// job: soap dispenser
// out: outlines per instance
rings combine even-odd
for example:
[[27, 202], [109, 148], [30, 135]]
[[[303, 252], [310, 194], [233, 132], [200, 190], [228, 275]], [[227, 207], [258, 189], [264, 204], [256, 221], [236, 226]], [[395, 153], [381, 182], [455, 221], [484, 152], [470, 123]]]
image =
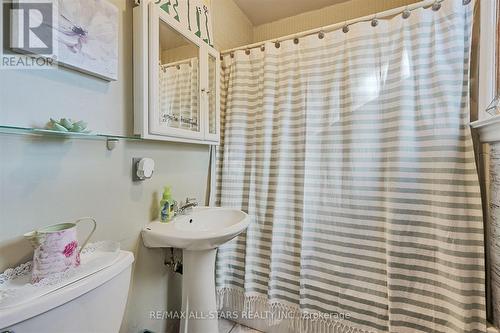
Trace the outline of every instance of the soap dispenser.
[[164, 189], [161, 201], [160, 202], [160, 220], [163, 222], [167, 222], [172, 218], [174, 201], [172, 198], [171, 191], [171, 187], [169, 186], [165, 186]]

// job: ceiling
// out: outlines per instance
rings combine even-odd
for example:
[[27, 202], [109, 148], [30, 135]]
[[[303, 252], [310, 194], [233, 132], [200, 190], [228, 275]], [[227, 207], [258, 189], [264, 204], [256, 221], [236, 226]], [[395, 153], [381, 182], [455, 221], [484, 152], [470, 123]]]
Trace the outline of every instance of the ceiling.
[[234, 0], [234, 1], [250, 20], [254, 26], [270, 22], [309, 11], [323, 8], [332, 5], [348, 1], [350, 0]]

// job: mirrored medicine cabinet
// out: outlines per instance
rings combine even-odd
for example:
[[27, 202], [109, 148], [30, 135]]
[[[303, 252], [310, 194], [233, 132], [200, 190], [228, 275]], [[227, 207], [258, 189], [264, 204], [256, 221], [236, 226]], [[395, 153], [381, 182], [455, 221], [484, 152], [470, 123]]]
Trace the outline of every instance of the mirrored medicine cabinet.
[[217, 51], [161, 8], [155, 1], [142, 1], [134, 10], [134, 132], [147, 139], [208, 144], [218, 144], [220, 135], [220, 104], [219, 97], [220, 57]]

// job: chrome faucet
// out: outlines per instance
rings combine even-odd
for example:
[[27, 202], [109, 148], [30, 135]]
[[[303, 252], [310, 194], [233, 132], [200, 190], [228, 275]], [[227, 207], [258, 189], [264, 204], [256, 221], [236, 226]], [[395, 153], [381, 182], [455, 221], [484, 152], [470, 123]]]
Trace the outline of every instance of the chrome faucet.
[[180, 205], [180, 207], [174, 207], [174, 212], [176, 216], [179, 215], [183, 215], [191, 211], [194, 207], [198, 206], [198, 203], [196, 199], [194, 198], [186, 198], [186, 199], [185, 203]]

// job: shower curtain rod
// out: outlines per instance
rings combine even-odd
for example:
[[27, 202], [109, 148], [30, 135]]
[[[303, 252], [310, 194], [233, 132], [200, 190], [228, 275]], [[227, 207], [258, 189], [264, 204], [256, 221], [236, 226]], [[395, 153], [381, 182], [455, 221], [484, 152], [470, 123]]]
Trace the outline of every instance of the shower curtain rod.
[[198, 59], [195, 57], [192, 58], [185, 59], [177, 61], [176, 61], [169, 63], [161, 64], [160, 62], [160, 67], [169, 67], [182, 64], [185, 63], [189, 63], [190, 66], [193, 59]]
[[[280, 37], [246, 45], [222, 51], [220, 55], [231, 53], [240, 50], [248, 50], [254, 48], [260, 47], [269, 42], [275, 43], [321, 33], [328, 32], [344, 28], [356, 23], [371, 21], [378, 19], [397, 15], [406, 12], [410, 12], [417, 9], [425, 7], [436, 6], [437, 11], [440, 7], [440, 3], [446, 0], [423, 0], [423, 1], [410, 5], [404, 6], [365, 16], [326, 26], [305, 31]], [[462, 0], [464, 5], [468, 5], [472, 0]]]

